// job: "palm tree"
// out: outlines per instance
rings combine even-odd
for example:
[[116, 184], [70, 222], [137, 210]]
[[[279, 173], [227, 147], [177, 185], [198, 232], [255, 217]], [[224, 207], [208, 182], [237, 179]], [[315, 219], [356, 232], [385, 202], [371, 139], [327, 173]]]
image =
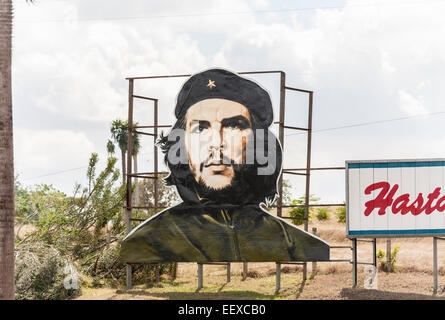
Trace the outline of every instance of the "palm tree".
[[[132, 137], [132, 154], [134, 167], [133, 169], [136, 174], [138, 172], [137, 159], [138, 154], [140, 149], [140, 136], [136, 133], [133, 132]], [[137, 204], [139, 201], [139, 188], [138, 179], [139, 178], [135, 177], [135, 184], [134, 201], [135, 199], [134, 204]], [[133, 125], [138, 126], [138, 122]]]
[[128, 135], [127, 130], [128, 124], [122, 120], [118, 119], [117, 119], [112, 122], [110, 131], [111, 131], [112, 138], [119, 147], [121, 151], [122, 171], [123, 184], [124, 182], [125, 184], [126, 164], [125, 160], [125, 156], [127, 149], [127, 140]]
[[14, 176], [12, 122], [12, 103], [11, 80], [12, 15], [12, 0], [2, 0], [0, 3], [0, 100], [0, 300], [10, 299], [14, 299]]
[[[110, 130], [111, 131], [112, 139], [116, 142], [119, 147], [121, 151], [122, 164], [123, 180], [125, 184], [126, 164], [126, 154], [128, 147], [127, 145], [128, 141], [128, 121], [124, 121], [119, 119], [115, 119], [112, 123]], [[137, 156], [139, 152], [140, 146], [140, 138], [138, 133], [132, 133], [132, 154], [134, 166], [134, 172], [137, 172]], [[113, 142], [109, 140], [107, 144], [107, 149], [110, 154], [111, 149], [113, 154], [114, 150]], [[134, 127], [138, 125], [138, 123], [134, 123]]]
[[108, 140], [106, 147], [107, 149], [108, 157], [112, 157], [114, 155], [115, 151], [115, 147], [114, 143], [110, 140]]

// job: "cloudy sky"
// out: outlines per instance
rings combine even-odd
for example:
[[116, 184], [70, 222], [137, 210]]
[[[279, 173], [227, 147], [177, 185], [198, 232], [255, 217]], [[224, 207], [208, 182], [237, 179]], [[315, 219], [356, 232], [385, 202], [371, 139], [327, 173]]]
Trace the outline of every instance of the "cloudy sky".
[[[159, 1], [133, 0], [126, 1], [108, 0], [37, 0], [31, 5], [22, 0], [15, 0], [15, 17], [13, 41], [13, 91], [15, 170], [24, 185], [47, 183], [71, 195], [75, 182], [84, 183], [87, 163], [91, 152], [97, 152], [104, 164], [110, 124], [116, 118], [126, 119], [128, 86], [125, 77], [167, 74], [189, 74], [213, 67], [221, 67], [236, 71], [281, 70], [287, 73], [287, 85], [314, 91], [313, 145], [312, 166], [344, 166], [345, 160], [439, 158], [445, 158], [445, 18], [445, 0], [312, 0], [286, 1], [256, 0], [192, 1], [170, 0]], [[172, 124], [173, 108], [177, 92], [185, 79], [139, 81], [135, 93], [160, 99], [160, 124]], [[313, 173], [311, 192], [322, 198], [323, 203], [344, 201], [344, 171]], [[290, 130], [285, 131], [285, 168], [305, 166], [306, 135]], [[293, 126], [304, 126], [307, 118], [307, 95], [287, 92], [286, 124]], [[279, 77], [275, 75], [250, 76], [270, 91], [278, 118]], [[139, 161], [140, 172], [152, 169], [153, 149], [149, 138], [144, 138]], [[152, 105], [146, 101], [135, 104], [135, 118], [141, 124], [151, 125]], [[288, 176], [296, 196], [304, 193], [304, 177]]]

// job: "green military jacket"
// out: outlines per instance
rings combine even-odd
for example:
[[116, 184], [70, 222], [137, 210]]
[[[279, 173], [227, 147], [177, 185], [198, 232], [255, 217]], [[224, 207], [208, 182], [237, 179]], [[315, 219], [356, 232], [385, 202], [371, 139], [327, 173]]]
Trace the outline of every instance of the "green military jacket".
[[136, 228], [123, 240], [121, 248], [121, 260], [128, 263], [179, 262], [240, 262], [244, 261], [255, 262], [316, 261], [324, 261], [329, 260], [329, 245], [322, 240], [261, 209], [258, 204], [238, 205], [200, 205], [183, 203], [177, 206], [167, 209], [144, 222]]

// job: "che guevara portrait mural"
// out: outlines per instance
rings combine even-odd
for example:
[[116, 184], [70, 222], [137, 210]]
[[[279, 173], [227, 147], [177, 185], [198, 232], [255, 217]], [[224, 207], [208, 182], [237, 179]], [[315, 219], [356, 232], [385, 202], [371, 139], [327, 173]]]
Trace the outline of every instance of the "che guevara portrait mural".
[[183, 202], [158, 213], [136, 227], [124, 238], [121, 248], [121, 260], [128, 263], [174, 262], [243, 262], [316, 261], [329, 260], [329, 245], [322, 240], [263, 210], [259, 204], [272, 202], [277, 194], [277, 181], [282, 167], [282, 151], [279, 142], [269, 129], [273, 120], [272, 102], [269, 93], [255, 82], [232, 72], [221, 69], [211, 69], [191, 76], [183, 85], [178, 95], [174, 112], [177, 120], [168, 135], [161, 135], [159, 141], [170, 173], [164, 183], [176, 188]]

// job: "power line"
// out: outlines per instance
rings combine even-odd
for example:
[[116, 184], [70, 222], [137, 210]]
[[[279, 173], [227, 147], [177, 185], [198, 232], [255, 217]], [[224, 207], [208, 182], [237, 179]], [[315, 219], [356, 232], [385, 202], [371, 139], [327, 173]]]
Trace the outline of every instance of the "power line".
[[[440, 111], [442, 112], [429, 113], [403, 117], [390, 119], [383, 120], [379, 120], [370, 122], [359, 123], [355, 124], [328, 128], [316, 130], [312, 130], [313, 134], [315, 132], [322, 132], [336, 130], [348, 128], [358, 127], [371, 125], [385, 123], [406, 120], [421, 117], [427, 117], [437, 115], [445, 114], [445, 111]], [[301, 132], [286, 135], [284, 136], [291, 136], [301, 134], [306, 134]]]
[[[56, 175], [63, 173], [80, 170], [81, 169], [85, 169], [89, 167], [87, 166], [83, 166], [79, 167], [68, 169], [63, 170], [46, 174], [33, 177], [27, 178], [22, 179], [23, 181], [32, 180], [44, 177]], [[139, 156], [153, 154], [153, 151], [151, 152], [139, 154]], [[104, 160], [101, 160], [97, 162], [100, 163], [104, 163]]]
[[[327, 128], [316, 130], [312, 130], [312, 132], [323, 132], [344, 129], [358, 127], [391, 122], [406, 120], [420, 117], [440, 115], [445, 114], [445, 110], [440, 112], [430, 113], [403, 117], [383, 120], [380, 120], [369, 122], [360, 123], [342, 126], [336, 127]], [[30, 178], [23, 179], [23, 181], [36, 179], [39, 178], [56, 175], [63, 173], [74, 171], [87, 168], [89, 166], [83, 166], [81, 167], [73, 168], [50, 173]], [[140, 156], [146, 155], [153, 154], [153, 151], [149, 152], [140, 154]], [[299, 132], [297, 133], [289, 134], [284, 136], [291, 136], [299, 134], [306, 134]], [[97, 162], [99, 163], [104, 161], [104, 160]]]
[[[80, 22], [101, 21], [114, 21], [137, 20], [144, 20], [168, 18], [186, 18], [190, 17], [215, 16], [253, 14], [294, 12], [302, 11], [323, 10], [341, 9], [346, 7], [342, 6], [326, 6], [324, 7], [312, 7], [296, 8], [274, 9], [254, 10], [223, 12], [194, 13], [170, 15], [135, 16], [129, 17], [82, 18], [78, 19], [63, 18], [59, 19], [35, 20], [14, 20], [15, 23], [55, 22], [76, 21]], [[411, 5], [440, 2], [444, 3], [444, 0], [430, 0], [426, 1], [417, 1], [403, 2], [379, 4], [363, 4], [349, 5], [348, 8], [374, 7], [379, 6], [388, 6]], [[61, 1], [51, 1], [54, 2], [63, 2]]]

